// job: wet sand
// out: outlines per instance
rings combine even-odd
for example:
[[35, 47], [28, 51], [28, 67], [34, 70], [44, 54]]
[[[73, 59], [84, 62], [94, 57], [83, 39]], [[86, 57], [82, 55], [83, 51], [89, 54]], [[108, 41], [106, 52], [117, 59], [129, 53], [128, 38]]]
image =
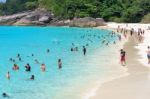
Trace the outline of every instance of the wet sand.
[[97, 91], [95, 96], [94, 96], [89, 99], [150, 99], [150, 72], [148, 67], [143, 66], [138, 60], [141, 57], [138, 54], [138, 50], [134, 47], [138, 45], [137, 44], [133, 38], [129, 38], [128, 42], [126, 42], [124, 46], [124, 50], [126, 51], [127, 63], [127, 65], [123, 68], [128, 68], [129, 75], [118, 79], [116, 79], [112, 81], [104, 83]]

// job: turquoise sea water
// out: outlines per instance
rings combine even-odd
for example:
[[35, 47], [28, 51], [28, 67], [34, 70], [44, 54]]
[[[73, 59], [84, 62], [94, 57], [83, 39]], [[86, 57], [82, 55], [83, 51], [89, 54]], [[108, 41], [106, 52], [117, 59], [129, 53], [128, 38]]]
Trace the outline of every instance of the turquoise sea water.
[[[113, 37], [109, 36], [110, 31], [88, 28], [80, 28], [58, 27], [28, 27], [6, 26], [1, 26], [0, 29], [0, 93], [5, 92], [9, 94], [12, 99], [82, 99], [85, 92], [90, 86], [99, 79], [104, 78], [110, 75], [110, 71], [113, 67], [107, 67], [106, 65], [107, 63], [102, 55], [106, 49], [106, 46], [101, 44], [102, 40], [106, 39], [110, 41], [111, 45], [117, 39], [117, 35]], [[9, 61], [9, 58], [13, 58], [17, 61], [15, 63], [19, 65], [20, 69], [19, 71], [12, 71], [12, 67], [14, 63]], [[40, 68], [40, 64], [35, 63], [34, 59], [38, 59], [39, 63], [46, 63], [46, 72], [42, 72]], [[63, 63], [62, 70], [58, 70], [57, 61], [60, 57]], [[71, 52], [70, 49], [72, 47], [72, 43], [79, 48], [79, 52]], [[83, 56], [82, 50], [82, 46], [86, 46], [84, 45], [88, 44], [87, 49], [87, 55]], [[28, 62], [31, 66], [31, 72], [26, 72], [24, 67]], [[7, 80], [5, 75], [9, 71], [11, 76], [10, 80]], [[35, 80], [30, 82], [29, 78], [33, 73], [35, 76]], [[17, 56], [18, 52], [21, 56], [23, 61], [18, 61]], [[45, 52], [48, 49], [50, 49], [50, 53]], [[34, 56], [30, 56], [33, 52]]]

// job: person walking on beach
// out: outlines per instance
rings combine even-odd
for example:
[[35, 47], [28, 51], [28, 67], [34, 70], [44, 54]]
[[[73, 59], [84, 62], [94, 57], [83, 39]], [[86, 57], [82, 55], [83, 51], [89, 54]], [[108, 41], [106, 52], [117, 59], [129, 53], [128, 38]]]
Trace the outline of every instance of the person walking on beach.
[[84, 45], [83, 47], [83, 51], [84, 57], [86, 54], [86, 49]]
[[126, 59], [125, 55], [126, 57], [126, 53], [122, 48], [120, 51], [120, 62], [122, 66], [125, 66], [126, 64]]
[[148, 64], [150, 64], [150, 46], [148, 46], [147, 55], [148, 60]]
[[61, 69], [62, 69], [62, 63], [61, 59], [58, 59], [58, 68]]
[[134, 32], [134, 31], [133, 27], [130, 31], [130, 35], [132, 36]]

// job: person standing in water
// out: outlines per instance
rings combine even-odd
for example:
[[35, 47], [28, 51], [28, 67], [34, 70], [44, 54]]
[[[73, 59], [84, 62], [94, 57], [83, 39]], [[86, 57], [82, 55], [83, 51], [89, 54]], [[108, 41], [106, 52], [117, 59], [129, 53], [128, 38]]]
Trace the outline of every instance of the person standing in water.
[[10, 79], [10, 74], [9, 70], [6, 74], [6, 77], [9, 81]]
[[148, 46], [147, 54], [148, 64], [150, 64], [150, 46]]
[[20, 56], [19, 52], [17, 55], [17, 58], [21, 57]]
[[32, 52], [31, 56], [33, 57], [34, 55]]
[[19, 61], [22, 61], [21, 57], [19, 57]]
[[84, 57], [86, 54], [86, 49], [84, 45], [83, 47], [83, 51]]
[[29, 72], [31, 71], [31, 67], [28, 63], [25, 67], [25, 70]]
[[50, 49], [47, 49], [47, 53], [51, 52], [50, 51]]
[[13, 71], [19, 70], [19, 66], [16, 64], [15, 63], [12, 69], [15, 70]]
[[126, 57], [126, 53], [122, 48], [120, 51], [120, 58], [121, 56], [120, 61], [122, 66], [125, 66], [126, 64], [126, 59], [125, 55]]
[[62, 69], [62, 63], [61, 59], [58, 59], [58, 68], [61, 69]]
[[41, 69], [44, 73], [46, 71], [46, 67], [45, 64], [41, 64]]

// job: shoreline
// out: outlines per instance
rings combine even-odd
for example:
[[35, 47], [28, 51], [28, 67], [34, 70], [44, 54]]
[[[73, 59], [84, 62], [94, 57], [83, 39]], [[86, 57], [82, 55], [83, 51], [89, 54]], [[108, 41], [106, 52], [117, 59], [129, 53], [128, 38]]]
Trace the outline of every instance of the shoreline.
[[[144, 82], [143, 81], [141, 85], [140, 85], [141, 81], [140, 80], [144, 78], [148, 76], [149, 75], [149, 71], [147, 67], [144, 67], [142, 63], [140, 63], [137, 59], [141, 58], [140, 57], [138, 54], [139, 50], [134, 47], [138, 44], [135, 42], [133, 42], [134, 38], [132, 39], [122, 38], [122, 41], [115, 44], [110, 45], [110, 47], [105, 48], [112, 51], [108, 51], [108, 53], [107, 54], [111, 56], [112, 57], [113, 55], [113, 58], [109, 58], [109, 56], [108, 57], [107, 61], [109, 61], [109, 64], [112, 65], [112, 64], [115, 65], [112, 69], [116, 69], [116, 74], [118, 69], [114, 68], [117, 67], [120, 69], [121, 73], [114, 75], [115, 72], [112, 72], [112, 77], [107, 78], [97, 83], [93, 84], [93, 86], [90, 86], [90, 87], [86, 94], [87, 94], [87, 97], [82, 99], [100, 99], [101, 97], [104, 99], [109, 99], [116, 95], [116, 97], [112, 99], [118, 98], [117, 97], [118, 94], [114, 92], [121, 92], [121, 96], [125, 96], [123, 95], [124, 91], [118, 89], [117, 90], [118, 86], [126, 90], [125, 94], [126, 93], [130, 92], [130, 90], [135, 89], [131, 87], [134, 86], [129, 84], [134, 84], [136, 85], [135, 90], [137, 86], [138, 86], [144, 85], [147, 89], [147, 85], [144, 84], [146, 83]], [[129, 61], [127, 61], [127, 66], [125, 67], [121, 66], [118, 62], [119, 62], [119, 51], [124, 45], [124, 48], [127, 53], [127, 59], [129, 59]], [[115, 28], [106, 27], [105, 30], [111, 30], [115, 31]], [[147, 78], [146, 79], [143, 80], [147, 82], [149, 82]], [[127, 88], [129, 85], [130, 87], [128, 90], [127, 89]], [[97, 61], [99, 61], [99, 57], [98, 56]], [[110, 97], [108, 97], [108, 92], [110, 95]], [[128, 97], [124, 98], [127, 99], [128, 99]], [[139, 82], [135, 82], [138, 80]], [[98, 53], [100, 52], [98, 51], [97, 51]], [[139, 89], [140, 91], [140, 88], [138, 87]], [[128, 96], [128, 95], [129, 94], [125, 95]], [[121, 97], [119, 98], [123, 99]], [[108, 60], [111, 59], [110, 61]], [[134, 98], [136, 97], [131, 97]], [[122, 86], [123, 84], [123, 88]], [[148, 88], [150, 88], [149, 86]], [[148, 91], [147, 92], [148, 94]]]
[[[104, 84], [108, 82], [110, 82], [114, 80], [119, 79], [123, 77], [125, 77], [129, 75], [131, 75], [127, 72], [128, 70], [128, 68], [124, 68], [123, 66], [120, 66], [119, 62], [119, 57], [120, 57], [119, 53], [120, 49], [122, 49], [125, 43], [128, 42], [128, 38], [123, 37], [123, 35], [119, 33], [117, 33], [115, 28], [106, 26], [99, 26], [101, 27], [96, 27], [96, 29], [111, 31], [112, 31], [116, 32], [116, 36], [118, 34], [122, 36], [122, 40], [121, 41], [117, 41], [116, 44], [112, 44], [106, 49], [110, 49], [112, 51], [108, 51], [107, 54], [108, 54], [107, 59], [109, 59], [109, 55], [110, 55], [112, 56], [113, 54], [113, 59], [110, 60], [109, 63], [114, 65], [119, 69], [121, 70], [118, 71], [117, 69], [116, 72], [123, 71], [121, 72], [123, 73], [119, 72], [121, 73], [117, 73], [120, 75], [112, 75], [107, 78], [105, 78], [101, 81], [97, 82], [94, 86], [93, 84], [94, 87], [90, 88], [89, 91], [87, 91], [83, 98], [84, 99], [91, 99], [91, 97], [95, 96], [97, 92], [103, 85]], [[116, 60], [117, 58], [118, 60]]]
[[[111, 81], [105, 82], [101, 85], [93, 96], [89, 97], [89, 99], [111, 99], [131, 99], [129, 98], [138, 99], [142, 99], [140, 98], [148, 99], [150, 98], [150, 95], [148, 94], [150, 86], [149, 83], [150, 83], [149, 76], [149, 68], [144, 66], [144, 64], [140, 63], [141, 62], [137, 60], [140, 58], [140, 54], [139, 56], [138, 53], [140, 50], [140, 49], [135, 48], [137, 44], [134, 39], [135, 38], [129, 38], [129, 40], [123, 44], [124, 48], [127, 53], [127, 66], [124, 67], [128, 69], [128, 71], [129, 75], [119, 78], [117, 78]], [[107, 27], [105, 29], [111, 29], [113, 28]], [[143, 92], [139, 91], [142, 90], [143, 90]], [[146, 88], [147, 90], [145, 90]], [[139, 98], [137, 98], [138, 96]]]

